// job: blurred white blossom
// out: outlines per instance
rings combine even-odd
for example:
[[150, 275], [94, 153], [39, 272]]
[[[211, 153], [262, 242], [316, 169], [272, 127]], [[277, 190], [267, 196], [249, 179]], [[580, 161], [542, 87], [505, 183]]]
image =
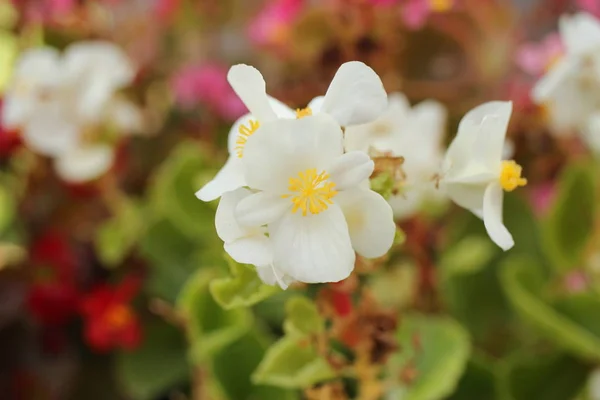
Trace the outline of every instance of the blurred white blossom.
[[110, 42], [79, 42], [69, 46], [62, 55], [55, 49], [48, 47], [34, 48], [23, 53], [16, 63], [14, 74], [5, 94], [2, 121], [5, 127], [20, 130], [25, 142], [33, 151], [55, 158], [57, 172], [65, 181], [80, 182], [96, 178], [109, 169], [113, 162], [114, 154], [112, 147], [102, 141], [107, 130], [132, 131], [140, 128], [141, 120], [139, 112], [132, 104], [115, 96], [116, 92], [133, 81], [135, 70], [123, 52]]
[[431, 100], [425, 101], [411, 108], [410, 104], [405, 96], [400, 93], [389, 94], [387, 110], [380, 118], [371, 123], [349, 127], [345, 132], [345, 145], [347, 150], [361, 150], [367, 152], [371, 149], [375, 151], [397, 157], [404, 157], [403, 169], [406, 175], [406, 179], [402, 187], [402, 193], [391, 197], [389, 201], [394, 211], [395, 217], [400, 219], [412, 216], [426, 203], [443, 201], [444, 197], [439, 190], [435, 190], [434, 177], [439, 171], [443, 157], [443, 143], [447, 112], [443, 105], [438, 102]]
[[505, 137], [512, 109], [511, 102], [490, 102], [479, 106], [467, 113], [460, 122], [457, 134], [447, 151], [444, 162], [443, 173], [440, 183], [447, 194], [455, 203], [469, 210], [479, 217], [483, 219], [485, 227], [491, 239], [504, 250], [510, 249], [514, 244], [512, 236], [503, 224], [503, 191], [511, 191], [526, 184], [527, 180], [521, 177], [522, 168], [512, 160], [502, 160]]
[[246, 185], [241, 160], [244, 154], [244, 148], [260, 125], [279, 118], [292, 119], [323, 113], [330, 115], [341, 127], [367, 123], [373, 121], [386, 109], [387, 97], [380, 78], [371, 68], [360, 62], [353, 61], [343, 64], [336, 73], [325, 95], [313, 99], [306, 108], [295, 111], [279, 101], [267, 95], [265, 81], [257, 69], [247, 65], [236, 65], [231, 68], [228, 75], [228, 81], [250, 112], [236, 121], [230, 132], [228, 141], [229, 157], [226, 163], [213, 180], [196, 193], [197, 197], [204, 201], [210, 201], [219, 197], [224, 193]]

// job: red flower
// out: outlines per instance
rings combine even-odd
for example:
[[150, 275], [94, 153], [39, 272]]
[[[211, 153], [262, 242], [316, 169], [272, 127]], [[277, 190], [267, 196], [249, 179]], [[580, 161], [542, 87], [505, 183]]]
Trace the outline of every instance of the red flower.
[[32, 315], [44, 325], [51, 326], [59, 326], [68, 321], [77, 312], [78, 296], [76, 273], [77, 269], [77, 258], [67, 240], [55, 232], [48, 232], [35, 241], [30, 250], [30, 266], [32, 274], [32, 285], [29, 292], [27, 304]]
[[141, 326], [137, 316], [129, 303], [139, 290], [140, 280], [136, 277], [128, 277], [115, 287], [103, 285], [95, 289], [83, 300], [81, 309], [85, 322], [85, 338], [89, 345], [97, 351], [104, 352], [114, 348], [133, 349], [138, 346], [141, 340]]

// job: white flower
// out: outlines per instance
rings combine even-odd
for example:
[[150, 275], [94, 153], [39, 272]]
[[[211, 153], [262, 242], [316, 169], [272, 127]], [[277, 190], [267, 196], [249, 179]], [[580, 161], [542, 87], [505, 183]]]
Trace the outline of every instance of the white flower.
[[[339, 124], [328, 115], [322, 114], [300, 119], [276, 119], [263, 124], [245, 146], [242, 160], [246, 183], [254, 193], [238, 201], [234, 217], [239, 226], [256, 229], [265, 227], [271, 245], [273, 266], [277, 272], [294, 280], [310, 283], [339, 281], [345, 279], [354, 268], [355, 251], [366, 257], [380, 257], [392, 246], [395, 230], [391, 208], [380, 195], [363, 187], [374, 167], [368, 155], [359, 151], [343, 154], [343, 135]], [[268, 251], [257, 246], [243, 252], [260, 252], [265, 259], [254, 265], [264, 265], [268, 258]], [[230, 245], [228, 251], [240, 259]]]
[[82, 42], [70, 46], [62, 55], [56, 50], [47, 46], [26, 51], [17, 62], [13, 77], [5, 94], [2, 118], [5, 127], [21, 130], [24, 141], [33, 151], [55, 158], [58, 173], [67, 181], [80, 182], [94, 178], [102, 174], [111, 166], [114, 155], [109, 147], [91, 142], [85, 136], [89, 129], [110, 120], [115, 127], [122, 129], [134, 129], [139, 116], [131, 104], [123, 101], [113, 101], [115, 92], [132, 81], [135, 72], [125, 54], [113, 44], [104, 42]]
[[411, 108], [409, 102], [403, 94], [399, 93], [389, 94], [387, 110], [380, 118], [371, 123], [347, 128], [345, 132], [345, 145], [347, 150], [360, 150], [367, 151], [371, 148], [379, 152], [387, 153], [393, 156], [404, 156], [403, 170], [406, 174], [406, 180], [404, 184], [402, 193], [389, 199], [396, 218], [406, 218], [414, 215], [423, 204], [428, 201], [437, 202], [441, 200], [440, 191], [435, 190], [433, 178], [437, 174], [442, 163], [443, 154], [442, 145], [446, 120], [446, 111], [442, 104], [431, 100], [425, 101]]
[[585, 127], [583, 131], [583, 138], [591, 149], [597, 154], [600, 154], [600, 108], [599, 110], [591, 114]]
[[325, 95], [313, 99], [305, 109], [299, 109], [295, 111], [279, 101], [267, 95], [265, 82], [259, 71], [253, 67], [241, 64], [232, 67], [228, 74], [228, 81], [250, 112], [236, 121], [229, 134], [228, 146], [229, 157], [226, 163], [213, 180], [208, 183], [195, 194], [202, 201], [211, 201], [219, 197], [224, 193], [245, 185], [241, 159], [244, 154], [244, 148], [260, 125], [279, 118], [294, 119], [320, 113], [330, 114], [342, 127], [366, 123], [374, 120], [385, 110], [387, 99], [381, 80], [371, 68], [360, 62], [353, 61], [343, 64], [336, 73]]
[[572, 16], [562, 16], [559, 23], [560, 35], [565, 47], [565, 54], [536, 85], [532, 92], [532, 98], [538, 104], [544, 103], [548, 109], [552, 124], [557, 129], [557, 133], [569, 132], [569, 129], [580, 128], [585, 124], [589, 114], [600, 106], [600, 21], [588, 13], [579, 13]]
[[460, 123], [457, 134], [447, 151], [444, 163], [444, 174], [441, 180], [442, 187], [453, 201], [483, 219], [485, 227], [491, 239], [505, 251], [514, 246], [513, 238], [504, 225], [502, 220], [503, 190], [511, 191], [527, 183], [526, 179], [521, 177], [522, 168], [513, 161], [503, 161], [502, 156], [506, 132], [512, 109], [512, 102], [489, 102], [477, 107], [466, 114]]
[[255, 265], [259, 276], [264, 282], [270, 285], [278, 284], [282, 289], [286, 289], [293, 280], [276, 270], [273, 265], [273, 253], [270, 239], [266, 235], [267, 231], [266, 227], [248, 227], [240, 226], [234, 216], [234, 211], [240, 201], [253, 194], [249, 189], [240, 188], [223, 194], [218, 206], [215, 218], [215, 224], [218, 236], [223, 240], [225, 250], [236, 262]]

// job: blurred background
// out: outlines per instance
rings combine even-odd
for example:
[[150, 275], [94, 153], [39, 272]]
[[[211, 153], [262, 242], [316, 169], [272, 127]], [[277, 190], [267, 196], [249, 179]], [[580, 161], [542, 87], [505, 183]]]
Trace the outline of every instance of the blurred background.
[[[548, 108], [531, 101], [531, 88], [564, 52], [557, 32], [559, 16], [584, 11], [600, 18], [599, 0], [0, 0], [0, 90], [4, 106], [43, 80], [50, 97], [67, 87], [76, 93], [90, 83], [62, 83], [72, 66], [66, 62], [53, 70], [40, 58], [25, 67], [24, 54], [46, 45], [67, 56], [75, 44], [98, 40], [113, 43], [129, 60], [109, 63], [107, 54], [85, 64], [95, 66], [95, 77], [107, 77], [126, 64], [124, 76], [114, 88], [122, 107], [76, 125], [84, 146], [67, 159], [49, 143], [32, 140], [32, 120], [47, 110], [29, 102], [28, 126], [4, 122], [0, 129], [0, 398], [10, 400], [49, 399], [216, 400], [349, 399], [379, 400], [600, 399], [600, 270], [599, 172], [593, 149], [569, 128], [552, 125]], [[303, 108], [313, 97], [324, 94], [339, 65], [349, 60], [361, 60], [378, 72], [388, 93], [402, 92], [413, 104], [434, 98], [448, 109], [443, 144], [450, 142], [464, 113], [489, 100], [513, 100], [513, 112], [507, 135], [514, 158], [522, 166], [529, 185], [505, 197], [504, 219], [517, 245], [505, 254], [490, 241], [480, 220], [453, 204], [424, 207], [398, 220], [399, 233], [391, 254], [378, 261], [359, 259], [353, 276], [339, 284], [293, 285], [286, 291], [262, 285], [253, 270], [227, 259], [213, 225], [217, 202], [201, 203], [193, 194], [214, 176], [227, 158], [227, 139], [231, 125], [247, 111], [226, 81], [228, 67], [241, 62], [258, 67], [266, 79], [268, 93], [294, 108]], [[55, 110], [47, 120], [36, 120], [38, 132], [53, 134]], [[410, 157], [410, 144], [400, 156]]]

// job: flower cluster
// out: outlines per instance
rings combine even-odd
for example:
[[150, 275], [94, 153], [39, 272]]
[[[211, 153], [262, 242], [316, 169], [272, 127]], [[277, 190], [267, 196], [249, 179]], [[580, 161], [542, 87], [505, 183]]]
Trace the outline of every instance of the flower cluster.
[[545, 106], [548, 111], [555, 133], [562, 135], [568, 134], [575, 131], [581, 133], [581, 137], [593, 151], [600, 152], [600, 20], [590, 14], [584, 13], [561, 17], [559, 27], [560, 37], [565, 49], [565, 54], [554, 63], [546, 75], [542, 77], [533, 89], [532, 94], [534, 101]]
[[65, 180], [71, 182], [83, 182], [96, 178], [104, 173], [112, 166], [114, 158], [113, 144], [120, 134], [139, 130], [142, 119], [137, 108], [124, 99], [115, 95], [117, 91], [131, 83], [135, 75], [135, 70], [125, 54], [116, 46], [107, 42], [81, 42], [72, 45], [61, 55], [56, 49], [48, 47], [34, 48], [23, 53], [17, 62], [11, 82], [5, 93], [2, 111], [2, 124], [6, 129], [20, 129], [25, 144], [36, 152], [54, 159], [57, 173]]

